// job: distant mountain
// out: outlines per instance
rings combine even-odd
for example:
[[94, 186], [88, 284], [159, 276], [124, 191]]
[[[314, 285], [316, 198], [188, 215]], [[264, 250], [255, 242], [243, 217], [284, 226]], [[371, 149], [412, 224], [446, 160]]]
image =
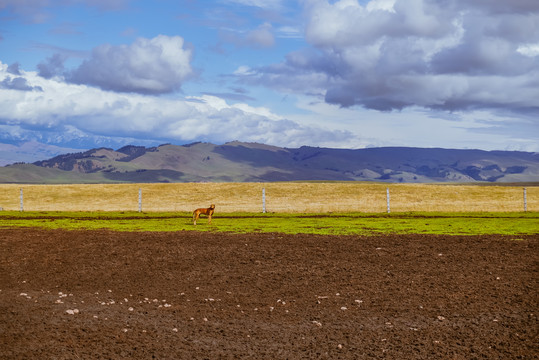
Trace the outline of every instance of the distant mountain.
[[284, 148], [255, 143], [230, 142], [223, 145], [207, 143], [195, 143], [181, 146], [166, 144], [155, 147], [126, 146], [119, 149], [101, 148], [76, 153], [64, 154], [30, 164], [10, 165], [0, 169], [0, 183], [63, 183], [124, 182], [187, 182], [210, 181], [235, 182], [317, 180], [408, 182], [539, 182], [539, 153], [505, 151], [457, 150], [448, 149], [393, 147], [361, 149], [353, 150], [310, 147]]
[[78, 149], [62, 147], [40, 143], [36, 141], [28, 141], [26, 142], [17, 142], [12, 144], [0, 143], [0, 166], [4, 166], [10, 164], [18, 162], [32, 162], [46, 158], [48, 158], [69, 152], [82, 151]]

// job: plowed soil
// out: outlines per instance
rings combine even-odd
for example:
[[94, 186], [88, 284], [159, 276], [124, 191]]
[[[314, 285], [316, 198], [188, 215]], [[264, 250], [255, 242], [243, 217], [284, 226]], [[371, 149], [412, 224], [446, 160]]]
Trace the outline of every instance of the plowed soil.
[[534, 359], [539, 357], [538, 318], [539, 236], [482, 236], [478, 237], [413, 235], [368, 237], [265, 234], [237, 235], [205, 232], [137, 233], [19, 229], [0, 229], [0, 359], [233, 359], [237, 358], [268, 359]]

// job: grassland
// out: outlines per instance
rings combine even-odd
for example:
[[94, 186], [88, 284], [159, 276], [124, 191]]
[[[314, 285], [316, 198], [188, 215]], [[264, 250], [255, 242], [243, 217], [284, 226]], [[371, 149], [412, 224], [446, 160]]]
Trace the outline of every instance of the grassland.
[[[16, 211], [20, 209], [20, 190], [23, 189], [23, 203], [24, 211], [137, 211], [139, 207], [139, 188], [142, 194], [142, 212], [188, 212], [196, 208], [216, 204], [216, 212], [221, 213], [249, 212], [257, 213], [262, 211], [262, 189], [265, 188], [267, 213], [330, 213], [334, 212], [385, 213], [387, 209], [386, 188], [390, 191], [390, 212], [523, 212], [523, 186], [495, 186], [424, 184], [392, 184], [349, 182], [320, 183], [314, 182], [284, 182], [282, 183], [184, 183], [162, 184], [88, 184], [66, 185], [28, 185], [0, 184], [0, 207], [7, 211]], [[527, 211], [539, 211], [539, 187], [530, 185], [527, 189]]]
[[191, 223], [191, 213], [86, 212], [16, 212], [10, 211], [0, 213], [0, 228], [25, 227], [33, 227], [51, 229], [86, 229], [90, 230], [107, 229], [118, 231], [187, 231], [194, 230], [201, 231], [242, 233], [265, 232], [346, 235], [411, 234], [486, 235], [498, 234], [503, 235], [539, 235], [539, 212], [515, 213], [411, 213], [385, 214], [351, 213], [317, 214], [285, 214], [225, 213], [214, 217], [211, 226], [203, 218], [196, 227]]

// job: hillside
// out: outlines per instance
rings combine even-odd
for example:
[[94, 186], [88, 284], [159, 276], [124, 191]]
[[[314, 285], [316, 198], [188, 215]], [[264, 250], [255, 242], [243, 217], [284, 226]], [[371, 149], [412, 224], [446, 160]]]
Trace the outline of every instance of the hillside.
[[221, 145], [206, 143], [196, 143], [180, 146], [167, 144], [156, 147], [128, 146], [115, 150], [108, 148], [100, 148], [78, 153], [66, 154], [30, 164], [12, 165], [0, 168], [0, 183], [49, 183], [126, 182], [182, 182], [215, 181], [229, 182], [262, 181], [332, 180], [347, 181], [423, 182], [534, 182], [539, 180], [539, 154], [522, 152], [393, 147], [350, 150], [311, 147], [283, 148], [254, 143], [231, 142]]

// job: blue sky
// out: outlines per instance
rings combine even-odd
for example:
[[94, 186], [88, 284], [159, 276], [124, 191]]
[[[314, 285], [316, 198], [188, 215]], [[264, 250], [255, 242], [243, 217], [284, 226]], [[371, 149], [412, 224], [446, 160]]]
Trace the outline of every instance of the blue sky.
[[380, 146], [404, 146], [539, 151], [539, 3], [534, 0], [451, 0], [447, 1], [421, 0], [299, 0], [217, 0], [211, 1], [179, 0], [0, 0], [0, 144], [33, 141], [65, 148], [120, 147], [127, 144], [156, 145], [162, 143], [184, 144], [196, 141], [219, 143], [236, 140], [265, 143], [284, 147], [314, 146], [352, 148]]

